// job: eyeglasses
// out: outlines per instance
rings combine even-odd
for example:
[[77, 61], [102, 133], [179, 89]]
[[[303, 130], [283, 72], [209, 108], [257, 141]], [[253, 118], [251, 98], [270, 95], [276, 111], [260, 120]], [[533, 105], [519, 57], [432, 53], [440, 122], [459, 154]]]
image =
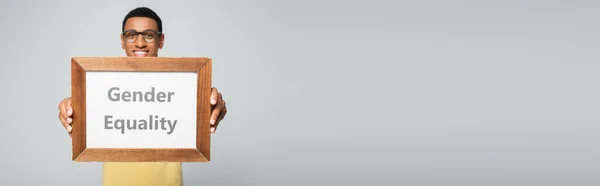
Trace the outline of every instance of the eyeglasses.
[[156, 38], [156, 37], [161, 35], [163, 33], [152, 30], [146, 30], [142, 32], [138, 32], [134, 30], [126, 30], [128, 31], [124, 31], [123, 34], [124, 37], [127, 42], [131, 43], [135, 42], [138, 37], [139, 34], [142, 34], [142, 36], [146, 42], [153, 42]]

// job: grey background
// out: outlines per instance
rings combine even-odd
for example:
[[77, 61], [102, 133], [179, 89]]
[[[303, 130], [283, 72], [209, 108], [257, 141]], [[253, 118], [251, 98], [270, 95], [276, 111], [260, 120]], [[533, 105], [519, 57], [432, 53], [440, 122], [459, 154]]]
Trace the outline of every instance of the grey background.
[[214, 58], [214, 85], [222, 91], [230, 111], [212, 139], [212, 162], [204, 164], [185, 163], [183, 168], [186, 185], [502, 185], [599, 185], [599, 113], [598, 62], [600, 4], [595, 1], [334, 1], [143, 1], [2, 1], [0, 8], [1, 41], [0, 86], [2, 128], [0, 132], [0, 185], [101, 185], [101, 163], [75, 163], [70, 161], [71, 141], [57, 118], [59, 101], [70, 95], [70, 56], [124, 56], [119, 39], [122, 17], [136, 6], [149, 6], [163, 18], [166, 43], [158, 56], [209, 56]]

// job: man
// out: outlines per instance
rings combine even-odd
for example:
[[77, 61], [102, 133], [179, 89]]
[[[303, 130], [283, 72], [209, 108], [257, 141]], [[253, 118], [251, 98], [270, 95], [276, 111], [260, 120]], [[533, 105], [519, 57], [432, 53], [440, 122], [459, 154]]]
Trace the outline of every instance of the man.
[[[183, 185], [182, 177], [181, 162], [134, 162], [130, 163], [124, 162], [106, 162], [103, 166], [103, 185], [111, 186], [120, 185]], [[151, 9], [144, 7], [139, 7], [129, 12], [125, 17], [122, 24], [121, 45], [129, 57], [157, 57], [159, 49], [163, 48], [165, 35], [162, 32], [162, 23], [160, 17]], [[210, 121], [211, 125], [211, 133], [214, 133], [219, 123], [224, 117], [227, 111], [222, 95], [218, 92], [216, 88], [212, 88], [212, 92], [210, 102], [213, 107]], [[72, 119], [73, 111], [71, 103], [71, 98], [67, 98], [59, 103], [59, 118], [65, 128], [71, 137], [72, 126], [71, 128]]]

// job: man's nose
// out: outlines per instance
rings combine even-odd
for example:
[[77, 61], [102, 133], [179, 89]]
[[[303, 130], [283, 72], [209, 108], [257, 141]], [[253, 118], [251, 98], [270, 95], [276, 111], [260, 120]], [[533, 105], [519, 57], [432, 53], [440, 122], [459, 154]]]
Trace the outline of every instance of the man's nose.
[[147, 44], [145, 40], [141, 34], [138, 34], [137, 37], [138, 37], [135, 41], [135, 46], [138, 48], [142, 48], [146, 47]]

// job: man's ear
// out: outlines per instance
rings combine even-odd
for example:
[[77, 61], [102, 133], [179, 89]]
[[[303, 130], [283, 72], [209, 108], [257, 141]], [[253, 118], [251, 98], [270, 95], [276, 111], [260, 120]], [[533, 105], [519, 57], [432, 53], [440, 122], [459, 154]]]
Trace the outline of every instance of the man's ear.
[[122, 49], [125, 49], [125, 43], [123, 35], [124, 34], [120, 34], [121, 44]]
[[159, 49], [163, 49], [162, 48], [164, 44], [164, 39], [165, 35], [163, 32], [160, 36], [159, 43]]

